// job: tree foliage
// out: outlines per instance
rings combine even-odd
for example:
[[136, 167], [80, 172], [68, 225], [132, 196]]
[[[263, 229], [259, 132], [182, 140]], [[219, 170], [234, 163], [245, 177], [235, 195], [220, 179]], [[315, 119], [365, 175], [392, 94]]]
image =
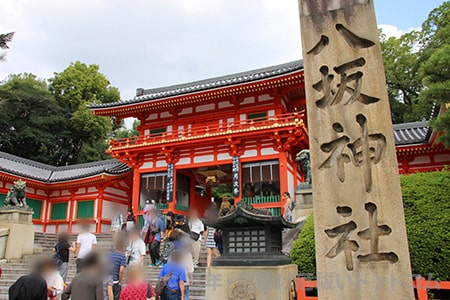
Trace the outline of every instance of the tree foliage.
[[113, 135], [112, 130], [116, 129], [108, 117], [95, 117], [87, 105], [94, 102], [99, 103], [118, 101], [120, 97], [118, 89], [111, 86], [106, 77], [100, 73], [97, 65], [89, 65], [77, 62], [72, 64], [61, 73], [55, 73], [55, 77], [51, 79], [49, 85], [43, 80], [37, 79], [35, 75], [27, 74], [10, 76], [4, 85], [0, 85], [0, 150], [26, 158], [54, 165], [62, 165], [94, 161], [109, 158], [105, 151], [108, 146], [108, 137]]
[[10, 76], [5, 84], [0, 86], [0, 150], [23, 157], [51, 164], [56, 164], [60, 159], [59, 154], [64, 146], [61, 138], [61, 134], [66, 126], [65, 118], [63, 109], [61, 109], [48, 89], [45, 81], [37, 79], [33, 74], [23, 74]]
[[115, 138], [119, 139], [124, 138], [129, 138], [141, 135], [138, 129], [138, 128], [140, 125], [140, 121], [136, 119], [136, 120], [133, 121], [132, 129], [130, 129], [126, 127], [122, 124], [121, 127], [116, 130], [114, 134]]
[[[415, 174], [401, 177], [405, 216], [409, 245], [412, 272], [427, 277], [431, 274], [435, 278], [442, 280], [450, 280], [450, 232], [448, 228], [450, 221], [450, 194], [448, 190], [450, 186], [450, 170], [436, 172]], [[291, 254], [292, 261], [299, 266], [299, 271], [305, 273], [316, 273], [313, 219], [311, 215], [306, 222], [298, 238], [295, 242]]]
[[294, 243], [291, 253], [292, 262], [298, 265], [299, 271], [302, 273], [309, 273], [316, 274], [315, 252], [314, 229], [314, 220], [312, 215], [308, 217], [303, 226], [300, 234], [297, 239]]
[[[8, 43], [12, 41], [14, 34], [14, 32], [9, 32], [11, 33], [1, 34], [0, 35], [0, 49], [7, 50], [5, 49], [9, 49]], [[6, 54], [4, 53], [0, 53], [0, 61], [3, 61], [4, 59]]]
[[119, 101], [120, 97], [118, 89], [111, 86], [107, 78], [99, 72], [99, 65], [89, 65], [79, 62], [73, 63], [61, 73], [55, 73], [54, 78], [51, 78], [49, 88], [58, 103], [59, 106], [63, 108], [69, 121], [68, 127], [71, 133], [70, 135], [65, 135], [64, 140], [65, 147], [64, 152], [64, 162], [70, 164], [89, 161], [93, 161], [106, 158], [105, 151], [107, 147], [106, 139], [113, 129], [111, 119], [106, 117], [96, 117], [87, 106], [93, 103], [106, 103]]
[[401, 178], [406, 223], [409, 243], [411, 262], [413, 273], [417, 273], [426, 276], [433, 273], [433, 277], [442, 280], [450, 280], [450, 232], [448, 229], [450, 222], [450, 193], [448, 192], [450, 185], [450, 171], [445, 170], [441, 172], [425, 173], [419, 173]]
[[[394, 123], [417, 121], [430, 118], [433, 106], [437, 104], [444, 108], [449, 105], [450, 83], [449, 77], [450, 53], [450, 1], [445, 1], [442, 5], [430, 12], [429, 16], [422, 25], [421, 30], [414, 30], [405, 34], [398, 38], [393, 37], [387, 38], [381, 31], [380, 38], [386, 74], [386, 80], [392, 113], [392, 118]], [[444, 132], [440, 138], [446, 145], [450, 147], [450, 112], [447, 111], [430, 123], [434, 128]]]

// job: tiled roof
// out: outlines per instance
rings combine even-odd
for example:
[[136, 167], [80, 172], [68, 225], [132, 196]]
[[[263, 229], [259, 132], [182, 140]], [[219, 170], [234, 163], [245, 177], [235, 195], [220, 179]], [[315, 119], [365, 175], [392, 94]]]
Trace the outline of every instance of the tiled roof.
[[40, 163], [9, 154], [4, 152], [0, 152], [0, 170], [14, 175], [36, 180], [43, 182], [58, 182], [78, 179], [101, 174], [121, 174], [130, 171], [130, 169], [126, 164], [114, 159], [106, 160], [95, 162], [59, 167], [52, 166]]
[[93, 104], [89, 108], [99, 108], [114, 107], [131, 104], [162, 99], [170, 97], [224, 87], [256, 81], [282, 75], [301, 70], [303, 69], [303, 61], [300, 60], [295, 61], [283, 64], [244, 72], [218, 77], [187, 83], [151, 89], [137, 89], [136, 97], [132, 99], [113, 103]]
[[432, 131], [427, 122], [423, 121], [421, 122], [414, 122], [410, 123], [396, 124], [393, 126], [394, 130], [394, 135], [396, 146], [402, 146], [418, 144], [423, 144], [427, 143], [431, 135]]

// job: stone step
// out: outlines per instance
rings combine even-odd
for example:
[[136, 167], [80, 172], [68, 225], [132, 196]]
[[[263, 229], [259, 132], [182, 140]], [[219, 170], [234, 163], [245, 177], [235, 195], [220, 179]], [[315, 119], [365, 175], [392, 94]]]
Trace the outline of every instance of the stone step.
[[[47, 255], [52, 255], [52, 251], [57, 241], [57, 234], [49, 234], [35, 233], [35, 254], [26, 256], [21, 259], [13, 260], [2, 265], [3, 273], [2, 281], [0, 279], [0, 300], [4, 300], [8, 299], [7, 293], [10, 285], [23, 275], [28, 274], [32, 264], [33, 259], [38, 255], [46, 254]], [[201, 250], [199, 267], [195, 269], [194, 275], [194, 283], [190, 288], [190, 300], [205, 300], [206, 270], [206, 248], [203, 242]], [[112, 236], [109, 234], [96, 235], [98, 243], [97, 247], [100, 252], [104, 253], [112, 251]], [[145, 275], [147, 280], [153, 283], [155, 283], [162, 267], [145, 267]], [[76, 267], [71, 257], [71, 261], [69, 265], [68, 278], [69, 282], [76, 274]], [[72, 235], [70, 239], [71, 242], [76, 240], [76, 235]], [[144, 263], [147, 265], [150, 260], [148, 255]]]

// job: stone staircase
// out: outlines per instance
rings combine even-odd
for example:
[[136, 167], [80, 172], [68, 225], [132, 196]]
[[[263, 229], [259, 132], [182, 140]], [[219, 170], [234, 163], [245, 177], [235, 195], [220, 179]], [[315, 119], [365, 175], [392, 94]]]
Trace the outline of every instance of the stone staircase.
[[[41, 254], [50, 253], [56, 243], [57, 237], [55, 234], [49, 234], [35, 233], [35, 255], [30, 255], [26, 256], [21, 259], [12, 260], [2, 264], [3, 275], [0, 281], [0, 300], [8, 300], [8, 289], [19, 277], [30, 272], [32, 259]], [[206, 264], [206, 250], [203, 243], [201, 253], [199, 267], [195, 269], [194, 276], [194, 283], [190, 288], [190, 295], [189, 299], [194, 300], [205, 300]], [[111, 251], [112, 247], [112, 239], [110, 234], [97, 234], [97, 242], [98, 240], [97, 248], [101, 251]], [[161, 269], [161, 267], [145, 267], [146, 275], [147, 280], [154, 284]], [[76, 274], [76, 268], [71, 255], [71, 260], [69, 264], [68, 281], [70, 281]], [[145, 265], [148, 265], [149, 261], [149, 257], [147, 255]], [[75, 241], [77, 237], [73, 236], [71, 240]]]

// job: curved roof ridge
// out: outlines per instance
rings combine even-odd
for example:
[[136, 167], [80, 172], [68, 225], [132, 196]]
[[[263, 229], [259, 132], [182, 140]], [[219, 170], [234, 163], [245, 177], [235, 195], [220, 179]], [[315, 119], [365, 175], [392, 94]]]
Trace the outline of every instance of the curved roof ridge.
[[93, 162], [63, 166], [53, 166], [24, 158], [0, 151], [0, 170], [17, 176], [37, 180], [43, 182], [55, 182], [64, 181], [82, 178], [104, 173], [113, 174], [120, 174], [128, 172], [130, 169], [126, 164], [116, 159], [111, 159]]
[[116, 102], [99, 104], [97, 103], [92, 103], [89, 107], [92, 109], [98, 109], [138, 103], [147, 101], [158, 100], [170, 97], [179, 96], [191, 93], [204, 91], [212, 89], [222, 88], [233, 85], [249, 83], [249, 82], [267, 79], [273, 77], [287, 74], [304, 69], [303, 68], [303, 60], [297, 60], [290, 62], [271, 66], [232, 74], [184, 83], [149, 89], [138, 88], [135, 98]]

